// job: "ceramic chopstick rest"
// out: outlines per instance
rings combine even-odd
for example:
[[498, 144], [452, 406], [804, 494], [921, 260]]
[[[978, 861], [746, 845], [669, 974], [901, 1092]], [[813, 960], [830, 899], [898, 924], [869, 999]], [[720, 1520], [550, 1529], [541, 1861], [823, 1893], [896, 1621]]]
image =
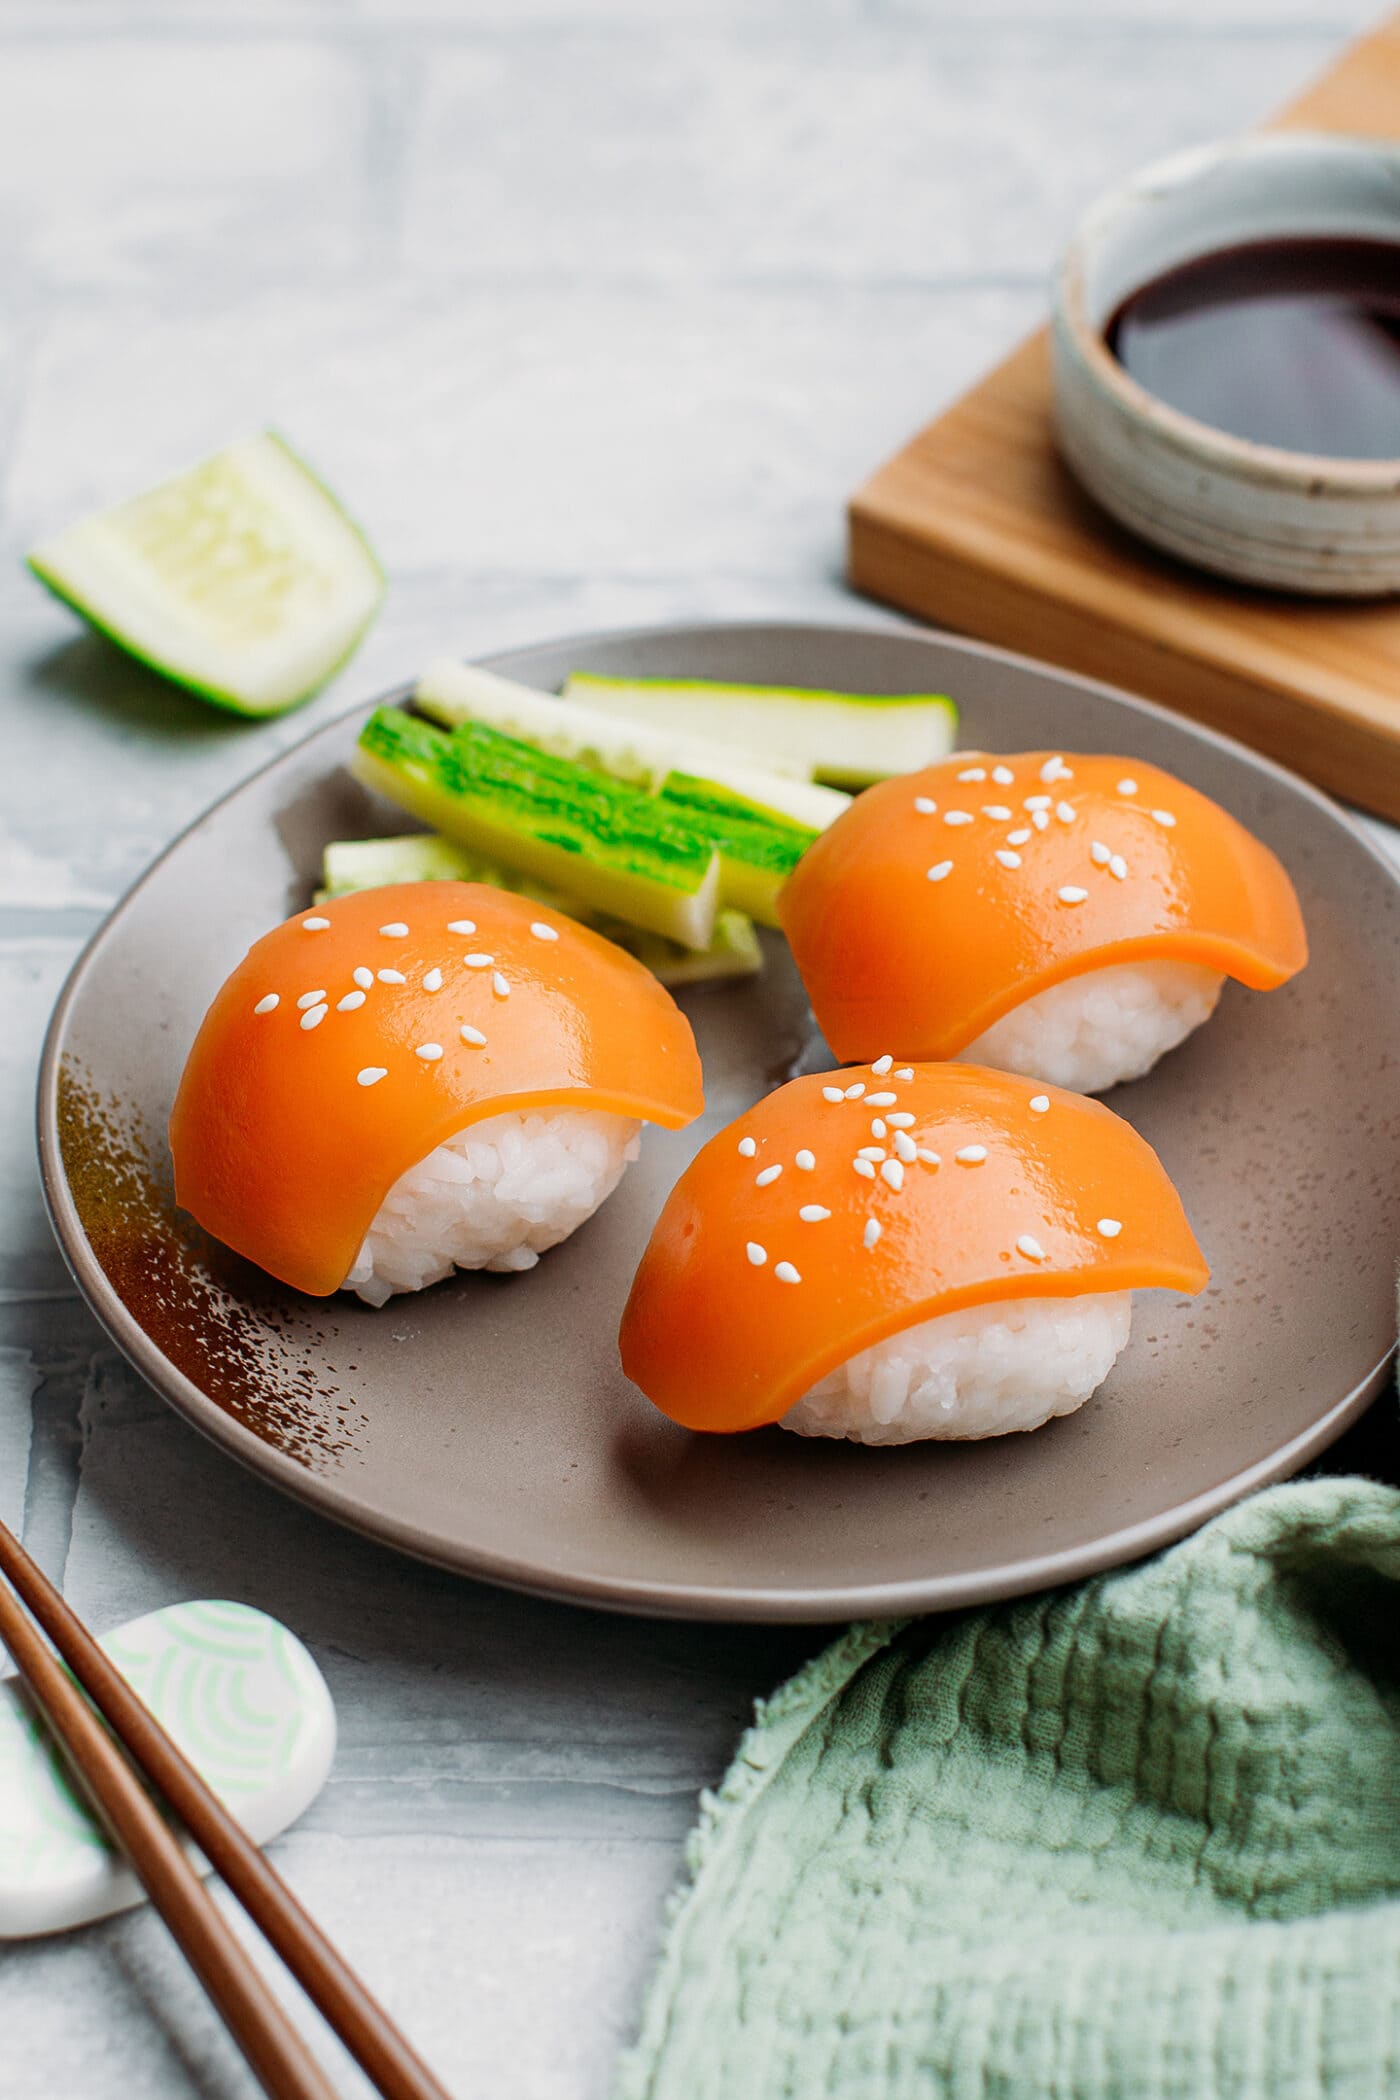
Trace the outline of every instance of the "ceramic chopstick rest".
[[[172, 1605], [130, 1622], [99, 1644], [254, 1841], [263, 1844], [293, 1823], [315, 1799], [327, 1777], [335, 1749], [335, 1713], [325, 1680], [303, 1644], [275, 1619], [242, 1604], [208, 1601]], [[141, 1903], [145, 1891], [71, 1788], [57, 1750], [18, 1677], [0, 1681], [0, 1939], [56, 1933]], [[209, 1867], [192, 1843], [189, 1855], [202, 1873]]]

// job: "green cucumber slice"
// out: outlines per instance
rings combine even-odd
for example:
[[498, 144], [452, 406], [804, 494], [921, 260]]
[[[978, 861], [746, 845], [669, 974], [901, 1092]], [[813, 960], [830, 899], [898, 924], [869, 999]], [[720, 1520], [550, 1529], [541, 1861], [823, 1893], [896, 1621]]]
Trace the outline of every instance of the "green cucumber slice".
[[703, 951], [691, 951], [662, 936], [610, 917], [573, 897], [490, 862], [435, 833], [418, 833], [390, 838], [331, 842], [324, 849], [322, 886], [315, 895], [318, 903], [353, 891], [419, 880], [454, 879], [485, 883], [527, 897], [592, 927], [631, 953], [668, 986], [689, 985], [755, 974], [762, 969], [762, 951], [752, 922], [737, 910], [719, 910], [711, 944]]
[[719, 899], [720, 857], [711, 842], [682, 821], [680, 813], [651, 796], [471, 722], [449, 734], [399, 709], [381, 708], [362, 729], [352, 768], [362, 781], [458, 844], [580, 898], [584, 903], [700, 951], [710, 946]]
[[310, 697], [350, 655], [373, 617], [383, 594], [383, 575], [367, 541], [325, 486], [275, 432], [246, 439], [111, 510], [85, 518], [28, 555], [30, 569], [50, 590], [132, 656], [217, 705], [251, 716], [277, 714]]
[[562, 697], [582, 703], [594, 712], [667, 729], [679, 737], [710, 736], [757, 750], [770, 768], [780, 755], [801, 760], [816, 780], [854, 789], [938, 761], [955, 749], [958, 721], [956, 703], [942, 694], [858, 695], [812, 689], [743, 685], [695, 679], [625, 678], [576, 671], [567, 679]]
[[785, 819], [806, 825], [815, 833], [832, 823], [850, 799], [830, 788], [811, 784], [808, 768], [798, 759], [767, 756], [702, 735], [679, 734], [663, 723], [639, 724], [623, 716], [594, 711], [511, 681], [476, 666], [441, 658], [430, 665], [416, 687], [415, 702], [423, 713], [451, 728], [475, 721], [550, 754], [638, 786], [657, 788], [671, 773], [682, 772], [704, 778]]
[[800, 858], [818, 835], [817, 829], [795, 823], [716, 784], [713, 780], [676, 772], [668, 776], [659, 798], [685, 825], [711, 840], [721, 855], [720, 893], [724, 902], [766, 925], [777, 927], [777, 895]]

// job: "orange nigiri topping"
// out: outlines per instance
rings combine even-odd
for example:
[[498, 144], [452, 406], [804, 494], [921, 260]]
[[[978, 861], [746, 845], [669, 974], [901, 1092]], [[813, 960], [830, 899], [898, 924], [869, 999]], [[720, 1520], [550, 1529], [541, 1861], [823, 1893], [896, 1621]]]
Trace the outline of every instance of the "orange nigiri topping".
[[1158, 768], [1122, 758], [1035, 752], [1002, 757], [967, 752], [918, 773], [892, 778], [866, 791], [806, 852], [779, 897], [779, 916], [823, 1033], [839, 1060], [868, 1057], [890, 1043], [912, 1058], [951, 1058], [1014, 1007], [1057, 982], [1109, 965], [1172, 959], [1202, 964], [1257, 989], [1273, 989], [1302, 969], [1308, 956], [1296, 892], [1278, 859], [1216, 803]]
[[857, 1353], [902, 1328], [944, 1313], [1011, 1298], [1076, 1296], [1155, 1286], [1195, 1294], [1210, 1274], [1173, 1186], [1153, 1151], [1131, 1126], [1098, 1102], [1023, 1078], [958, 1064], [897, 1065], [886, 1055], [870, 1066], [797, 1079], [766, 1098], [707, 1144], [677, 1182], [643, 1255], [621, 1323], [623, 1370], [662, 1411], [690, 1428], [736, 1432], [776, 1421], [818, 1380]]
[[402, 1173], [466, 1125], [507, 1110], [565, 1106], [608, 1111], [679, 1129], [703, 1108], [700, 1064], [689, 1023], [653, 975], [615, 945], [554, 910], [478, 883], [420, 882], [354, 893], [296, 915], [256, 942], [216, 996], [190, 1052], [169, 1125], [178, 1202], [211, 1233], [288, 1284], [318, 1296], [339, 1288], [385, 1195]]

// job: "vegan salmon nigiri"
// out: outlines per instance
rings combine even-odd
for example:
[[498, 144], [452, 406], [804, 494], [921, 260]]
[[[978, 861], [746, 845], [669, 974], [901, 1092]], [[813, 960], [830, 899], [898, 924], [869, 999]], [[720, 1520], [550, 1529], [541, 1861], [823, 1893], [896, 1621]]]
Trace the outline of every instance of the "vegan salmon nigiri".
[[896, 1066], [888, 1055], [867, 1067], [797, 1079], [768, 1097], [704, 1146], [671, 1193], [640, 1264], [620, 1328], [623, 1369], [657, 1407], [691, 1429], [739, 1431], [777, 1422], [799, 1432], [889, 1445], [925, 1438], [976, 1438], [1031, 1428], [1081, 1405], [1104, 1379], [1128, 1338], [1134, 1289], [1199, 1292], [1209, 1273], [1175, 1190], [1155, 1154], [1133, 1128], [1096, 1101], [989, 1070], [954, 1063]]
[[779, 916], [823, 1033], [839, 1060], [870, 1058], [888, 1044], [917, 1059], [963, 1058], [1090, 1092], [1139, 1076], [1211, 1015], [1226, 976], [1261, 991], [1280, 986], [1306, 964], [1307, 944], [1294, 887], [1278, 859], [1219, 805], [1159, 768], [1121, 758], [1034, 752], [999, 757], [969, 753], [868, 789], [806, 852], [779, 897]]
[[191, 1050], [169, 1125], [178, 1202], [212, 1234], [286, 1283], [318, 1296], [347, 1285], [371, 1303], [436, 1282], [457, 1267], [523, 1271], [597, 1210], [636, 1153], [642, 1121], [679, 1129], [703, 1108], [699, 1059], [688, 1022], [652, 974], [613, 944], [556, 911], [479, 883], [417, 882], [347, 895], [290, 919], [257, 942], [217, 994]]

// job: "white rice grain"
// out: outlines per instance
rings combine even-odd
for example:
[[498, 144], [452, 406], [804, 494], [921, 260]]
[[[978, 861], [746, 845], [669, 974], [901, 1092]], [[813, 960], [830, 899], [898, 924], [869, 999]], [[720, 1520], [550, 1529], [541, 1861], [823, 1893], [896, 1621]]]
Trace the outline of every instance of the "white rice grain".
[[1016, 1006], [959, 1053], [959, 1060], [1032, 1077], [1081, 1093], [1096, 1093], [1143, 1075], [1212, 1015], [1224, 981], [1222, 974], [1199, 965], [1172, 960], [1109, 966], [1056, 984]]

